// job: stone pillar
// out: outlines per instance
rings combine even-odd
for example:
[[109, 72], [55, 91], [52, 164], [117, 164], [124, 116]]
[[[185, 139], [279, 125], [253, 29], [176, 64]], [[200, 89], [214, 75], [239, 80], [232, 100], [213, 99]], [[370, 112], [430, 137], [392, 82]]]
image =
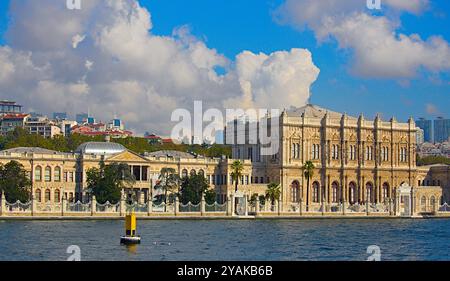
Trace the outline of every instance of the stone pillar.
[[322, 199], [321, 206], [322, 217], [323, 215], [324, 217], [325, 213], [326, 203], [324, 199]]
[[342, 215], [344, 215], [345, 217], [346, 213], [346, 200], [343, 200], [342, 203]]
[[4, 193], [1, 194], [0, 203], [0, 216], [3, 216], [6, 212], [6, 206], [5, 199], [6, 201]]
[[204, 216], [206, 211], [205, 200], [205, 198], [204, 193], [201, 198], [200, 207], [201, 215]]
[[151, 199], [148, 195], [147, 200], [147, 215], [150, 216], [152, 214], [153, 210], [153, 202], [152, 197]]
[[255, 202], [255, 215], [258, 216], [260, 209], [260, 203], [259, 198], [257, 195]]
[[[366, 215], [369, 216], [370, 210], [369, 211], [370, 207], [370, 203], [371, 199], [370, 201], [371, 198], [369, 198], [369, 190], [370, 189], [366, 188], [366, 202], [365, 200], [366, 204], [365, 202], [366, 206]], [[373, 193], [373, 190], [372, 191]]]
[[278, 210], [278, 216], [280, 216], [282, 211], [282, 198], [280, 197], [277, 202], [278, 204], [277, 212]]
[[303, 202], [301, 198], [300, 197], [299, 204], [299, 211], [301, 217], [303, 214]]
[[[175, 196], [174, 201], [174, 215], [177, 216], [179, 212], [179, 201], [178, 196]], [[202, 197], [202, 201], [203, 203], [203, 199]], [[201, 204], [203, 204], [202, 202]]]
[[64, 216], [66, 212], [67, 199], [66, 198], [63, 193], [61, 201], [61, 216]]
[[249, 196], [247, 195], [244, 196], [245, 202], [245, 216], [248, 216], [249, 206]]
[[231, 211], [232, 209], [231, 215], [234, 216], [236, 215], [236, 197], [234, 193], [231, 197], [232, 198], [232, 202], [231, 204], [232, 208]]
[[226, 209], [226, 214], [227, 216], [231, 216], [233, 211], [232, 204], [233, 206], [232, 199], [233, 197], [231, 195], [227, 195], [226, 200], [226, 204], [227, 208]]
[[126, 209], [124, 192], [122, 189], [121, 193], [120, 204], [120, 216], [125, 216], [126, 212]]
[[389, 211], [389, 216], [392, 216], [393, 215], [392, 204], [392, 200], [391, 198], [387, 198]]
[[96, 212], [96, 207], [97, 203], [95, 195], [92, 195], [91, 202], [91, 216], [94, 216]]
[[33, 194], [31, 196], [31, 215], [34, 216], [36, 212], [37, 208], [36, 207], [36, 201]]
[[276, 199], [273, 206], [274, 206], [274, 209], [277, 214], [278, 212], [278, 203]]

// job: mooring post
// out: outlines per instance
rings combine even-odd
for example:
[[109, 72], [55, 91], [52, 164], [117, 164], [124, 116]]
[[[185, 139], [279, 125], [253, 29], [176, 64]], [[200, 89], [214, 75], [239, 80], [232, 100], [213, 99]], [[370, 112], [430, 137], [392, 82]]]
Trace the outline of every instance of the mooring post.
[[231, 195], [227, 195], [226, 198], [226, 214], [227, 216], [231, 216], [232, 214], [232, 198], [231, 200], [232, 196]]
[[2, 192], [0, 202], [0, 216], [3, 216], [6, 211], [5, 197], [4, 192]]
[[31, 196], [31, 216], [34, 216], [36, 212], [36, 200], [33, 194]]
[[96, 206], [97, 204], [95, 195], [92, 195], [91, 202], [91, 216], [94, 216], [96, 212]]
[[66, 202], [67, 200], [65, 196], [64, 197], [64, 193], [62, 196], [61, 205], [61, 216], [64, 216], [66, 212], [67, 202]]
[[201, 202], [201, 211], [200, 209], [201, 213], [201, 216], [204, 216], [206, 211], [205, 199], [205, 195], [203, 193], [201, 199], [201, 200], [200, 204]]

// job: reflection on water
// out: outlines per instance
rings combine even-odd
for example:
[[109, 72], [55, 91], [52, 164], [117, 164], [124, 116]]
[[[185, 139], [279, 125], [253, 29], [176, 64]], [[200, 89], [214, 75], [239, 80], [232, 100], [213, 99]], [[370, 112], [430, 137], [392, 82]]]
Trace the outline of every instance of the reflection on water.
[[443, 219], [427, 220], [371, 219], [337, 220], [265, 220], [247, 221], [225, 220], [203, 221], [139, 221], [138, 227], [142, 240], [140, 245], [120, 246], [120, 237], [123, 231], [123, 221], [0, 221], [0, 260], [58, 260], [63, 261], [68, 258], [66, 251], [69, 245], [78, 245], [81, 250], [81, 260], [242, 260], [367, 260], [367, 249], [371, 244], [381, 247], [381, 260], [450, 260], [448, 250], [450, 242], [450, 220]]

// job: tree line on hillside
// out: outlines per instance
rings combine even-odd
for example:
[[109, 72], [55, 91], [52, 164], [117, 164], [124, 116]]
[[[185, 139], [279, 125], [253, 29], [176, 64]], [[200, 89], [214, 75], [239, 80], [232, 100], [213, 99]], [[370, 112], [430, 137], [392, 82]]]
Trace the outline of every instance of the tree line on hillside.
[[[104, 141], [104, 137], [100, 136], [88, 136], [77, 134], [72, 134], [66, 137], [61, 135], [56, 136], [50, 139], [36, 134], [31, 134], [19, 126], [5, 136], [0, 136], [0, 150], [21, 147], [37, 147], [64, 152], [74, 152], [79, 145], [86, 142], [100, 142]], [[112, 139], [111, 141], [121, 144], [128, 149], [137, 153], [152, 152], [163, 150], [172, 150], [184, 152], [188, 152], [209, 157], [220, 157], [224, 155], [231, 158], [231, 147], [226, 145], [214, 144], [210, 146], [208, 145], [193, 145], [166, 143], [162, 144], [150, 144], [147, 139], [140, 137], [129, 137], [121, 139]]]
[[418, 156], [417, 157], [417, 166], [421, 166], [437, 164], [443, 164], [450, 165], [450, 158], [443, 156], [427, 156], [422, 158]]

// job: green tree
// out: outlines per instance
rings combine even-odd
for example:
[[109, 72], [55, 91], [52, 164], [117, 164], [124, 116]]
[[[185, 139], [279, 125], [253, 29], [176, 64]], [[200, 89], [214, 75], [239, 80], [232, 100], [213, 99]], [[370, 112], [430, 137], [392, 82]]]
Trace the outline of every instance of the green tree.
[[155, 189], [159, 189], [163, 191], [164, 193], [164, 203], [167, 204], [168, 192], [169, 194], [177, 196], [179, 192], [180, 186], [180, 178], [175, 169], [173, 168], [166, 168], [166, 167], [161, 169], [159, 177], [159, 181], [157, 185], [155, 185]]
[[90, 192], [95, 195], [98, 202], [102, 204], [108, 201], [114, 204], [120, 201], [121, 197], [121, 191], [125, 188], [129, 188], [135, 183], [135, 179], [130, 170], [129, 166], [124, 163], [113, 163], [109, 165], [105, 165], [103, 161], [102, 161], [99, 168], [92, 168], [87, 171], [87, 185]]
[[271, 201], [273, 206], [275, 200], [278, 200], [281, 194], [281, 192], [280, 185], [275, 183], [272, 183], [268, 184], [266, 192], [266, 199]]
[[306, 209], [308, 212], [309, 204], [309, 198], [310, 180], [314, 174], [314, 169], [315, 167], [312, 161], [306, 161], [302, 168], [305, 178], [306, 176], [307, 182], [307, 191], [306, 200], [307, 198], [306, 205], [307, 205]]
[[[183, 178], [180, 192], [181, 197], [181, 201], [184, 205], [190, 202], [193, 204], [199, 204], [203, 195], [204, 194], [209, 196], [208, 201], [213, 196], [212, 192], [207, 192], [209, 188], [209, 185], [205, 177], [202, 175], [197, 174], [192, 176]], [[215, 192], [214, 195], [215, 198]]]
[[244, 167], [241, 161], [237, 160], [233, 162], [231, 166], [231, 176], [235, 184], [235, 192], [239, 191], [238, 190], [238, 187], [239, 181], [241, 178]]
[[24, 203], [30, 200], [31, 190], [31, 180], [28, 178], [27, 173], [22, 165], [16, 161], [12, 161], [4, 165], [0, 165], [0, 191], [5, 194], [6, 201], [13, 203], [19, 201]]

